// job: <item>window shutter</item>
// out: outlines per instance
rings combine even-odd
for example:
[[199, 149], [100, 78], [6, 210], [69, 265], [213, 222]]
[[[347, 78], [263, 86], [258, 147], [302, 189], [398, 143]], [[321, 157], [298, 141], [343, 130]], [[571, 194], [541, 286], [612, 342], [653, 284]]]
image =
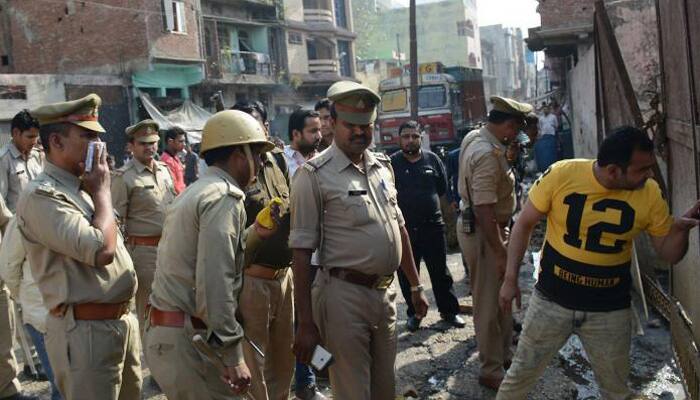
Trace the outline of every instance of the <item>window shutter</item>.
[[164, 26], [166, 31], [173, 31], [174, 29], [173, 2], [172, 0], [163, 0], [164, 18]]

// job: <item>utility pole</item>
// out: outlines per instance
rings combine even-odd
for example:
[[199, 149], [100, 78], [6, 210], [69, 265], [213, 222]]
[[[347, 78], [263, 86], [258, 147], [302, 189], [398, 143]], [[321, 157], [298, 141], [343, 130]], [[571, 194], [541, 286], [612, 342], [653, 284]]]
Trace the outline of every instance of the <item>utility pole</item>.
[[396, 35], [397, 55], [397, 56], [399, 67], [403, 68], [403, 65], [401, 55], [400, 36], [398, 32]]
[[417, 46], [416, 17], [416, 0], [410, 0], [409, 13], [409, 25], [410, 47], [410, 88], [411, 110], [411, 119], [418, 121], [418, 96], [417, 83], [418, 79]]

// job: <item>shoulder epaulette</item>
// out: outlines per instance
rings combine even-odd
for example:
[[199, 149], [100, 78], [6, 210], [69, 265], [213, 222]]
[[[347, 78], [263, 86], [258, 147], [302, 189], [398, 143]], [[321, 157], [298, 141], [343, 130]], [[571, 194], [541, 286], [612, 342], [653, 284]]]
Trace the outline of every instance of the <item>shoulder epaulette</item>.
[[330, 152], [322, 152], [322, 153], [308, 161], [302, 166], [309, 171], [313, 172], [321, 167], [331, 160], [332, 157]]

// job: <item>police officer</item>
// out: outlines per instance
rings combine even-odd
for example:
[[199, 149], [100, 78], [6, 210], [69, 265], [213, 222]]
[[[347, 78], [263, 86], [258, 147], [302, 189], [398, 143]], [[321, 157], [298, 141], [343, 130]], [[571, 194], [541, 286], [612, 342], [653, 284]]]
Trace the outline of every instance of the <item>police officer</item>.
[[0, 149], [0, 194], [11, 212], [15, 212], [19, 196], [30, 181], [36, 178], [42, 170], [43, 158], [42, 154], [36, 147], [39, 137], [39, 122], [24, 109], [14, 116], [11, 122], [11, 140]]
[[90, 142], [99, 141], [99, 135], [105, 132], [97, 117], [101, 99], [94, 93], [78, 100], [42, 106], [30, 112], [41, 123], [40, 134], [47, 158], [44, 170], [22, 193], [18, 202], [17, 221], [32, 272], [49, 313], [46, 323], [47, 336], [46, 348], [59, 390], [65, 399], [139, 399], [141, 386], [140, 345], [137, 320], [129, 314], [129, 304], [137, 289], [137, 280], [131, 259], [124, 245], [113, 210], [110, 189], [110, 174], [106, 159], [107, 151], [94, 151], [91, 171], [85, 171], [86, 155]]
[[469, 133], [462, 142], [460, 149], [460, 162], [458, 187], [462, 205], [462, 211], [457, 224], [457, 233], [460, 246], [469, 269], [474, 311], [473, 312], [477, 345], [481, 367], [479, 379], [479, 384], [493, 389], [497, 389], [511, 360], [512, 316], [501, 311], [498, 304], [498, 295], [506, 264], [506, 250], [507, 230], [515, 207], [514, 177], [506, 159], [507, 144], [515, 138], [523, 124], [524, 115], [533, 110], [530, 105], [499, 97], [491, 97], [493, 108], [490, 112], [486, 126]]
[[155, 160], [159, 138], [159, 126], [155, 121], [147, 119], [125, 129], [133, 152], [133, 158], [115, 172], [111, 185], [112, 200], [114, 207], [124, 224], [127, 238], [127, 247], [131, 255], [138, 278], [139, 286], [136, 296], [136, 309], [142, 331], [144, 326], [145, 309], [150, 293], [156, 265], [157, 247], [161, 236], [166, 208], [176, 196], [171, 174], [165, 164]]
[[[13, 350], [14, 346], [15, 322], [15, 317], [14, 306], [10, 296], [9, 290], [1, 278], [0, 281], [0, 399], [8, 398], [31, 399], [20, 394], [21, 390], [21, 385], [17, 377], [18, 369]], [[5, 226], [11, 218], [12, 214], [6, 206], [4, 201], [0, 196], [0, 226]]]
[[[239, 295], [243, 282], [244, 247], [246, 215], [244, 204], [245, 195], [242, 189], [251, 184], [258, 174], [262, 153], [270, 150], [275, 146], [267, 140], [262, 127], [252, 116], [240, 111], [228, 110], [217, 113], [208, 120], [203, 129], [201, 151], [208, 167], [205, 173], [176, 198], [168, 210], [158, 251], [157, 266], [150, 298], [150, 308], [144, 338], [146, 359], [154, 377], [168, 398], [172, 400], [189, 399], [227, 399], [247, 391], [251, 381], [251, 375], [244, 359], [242, 342], [244, 329], [236, 317]], [[200, 334], [214, 353], [219, 355], [224, 370], [218, 369], [198, 353], [192, 342], [195, 334]]]
[[[250, 391], [256, 400], [285, 400], [289, 399], [290, 383], [294, 370], [294, 357], [291, 351], [294, 336], [293, 323], [293, 286], [291, 268], [291, 251], [288, 246], [290, 224], [289, 207], [289, 192], [287, 168], [284, 158], [274, 155], [283, 153], [278, 149], [274, 149], [262, 155], [263, 167], [259, 170], [256, 181], [245, 188], [245, 209], [248, 216], [247, 227], [253, 224], [255, 216], [274, 198], [279, 198], [282, 202], [279, 208], [279, 225], [276, 232], [266, 240], [259, 240], [258, 236], [249, 233], [245, 253], [245, 264], [243, 285], [240, 296], [240, 313], [247, 337], [263, 351], [264, 359], [247, 341], [243, 346], [244, 358], [250, 370], [252, 379]], [[252, 105], [249, 107], [237, 104], [235, 107], [255, 117], [262, 115]], [[264, 120], [256, 118], [264, 127]]]
[[[290, 246], [293, 250], [295, 283], [299, 322], [295, 343], [295, 350], [301, 362], [308, 363], [317, 344], [322, 343], [336, 360], [330, 367], [330, 377], [333, 394], [335, 399], [393, 399], [395, 395], [394, 365], [396, 356], [396, 292], [392, 285], [394, 273], [400, 265], [410, 284], [417, 317], [424, 317], [428, 305], [419, 282], [402, 214], [398, 207], [389, 158], [369, 151], [379, 96], [371, 90], [355, 82], [341, 81], [329, 87], [328, 96], [333, 103], [331, 111], [335, 135], [333, 144], [323, 153], [308, 162], [296, 173], [292, 189]], [[309, 280], [311, 252], [318, 247], [321, 269], [316, 276], [312, 292]]]

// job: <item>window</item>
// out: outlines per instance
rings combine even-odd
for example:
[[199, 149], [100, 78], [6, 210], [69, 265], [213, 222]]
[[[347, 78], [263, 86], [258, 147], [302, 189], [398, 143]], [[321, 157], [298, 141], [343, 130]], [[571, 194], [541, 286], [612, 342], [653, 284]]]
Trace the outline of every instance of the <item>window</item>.
[[0, 88], [0, 100], [26, 100], [27, 98], [26, 86], [20, 85], [2, 85]]
[[164, 26], [165, 30], [171, 32], [186, 33], [185, 5], [184, 1], [176, 0], [162, 0], [164, 13]]
[[336, 25], [342, 28], [348, 29], [348, 24], [346, 15], [345, 0], [334, 0], [335, 13]]
[[300, 45], [303, 44], [303, 37], [301, 33], [297, 32], [290, 32], [292, 31], [288, 32], [288, 43], [291, 44], [296, 44]]
[[177, 99], [182, 98], [182, 89], [180, 88], [166, 88], [166, 97], [179, 98]]
[[351, 66], [350, 59], [351, 61], [350, 52], [350, 42], [346, 41], [338, 40], [337, 45], [338, 57], [340, 69], [340, 76], [351, 76], [352, 74]]
[[382, 100], [381, 104], [383, 112], [402, 111], [406, 110], [407, 104], [407, 96], [406, 89], [398, 89], [385, 92], [382, 95]]
[[472, 21], [470, 20], [466, 20], [468, 21], [458, 21], [457, 24], [457, 32], [459, 36], [463, 36], [474, 37], [474, 25]]
[[437, 108], [445, 106], [446, 102], [446, 92], [445, 87], [437, 85], [433, 85], [431, 86], [424, 86], [419, 88], [418, 93], [419, 105], [419, 109], [426, 109]]
[[9, 64], [9, 56], [7, 55], [4, 55], [0, 56], [0, 65], [4, 66], [8, 66]]

